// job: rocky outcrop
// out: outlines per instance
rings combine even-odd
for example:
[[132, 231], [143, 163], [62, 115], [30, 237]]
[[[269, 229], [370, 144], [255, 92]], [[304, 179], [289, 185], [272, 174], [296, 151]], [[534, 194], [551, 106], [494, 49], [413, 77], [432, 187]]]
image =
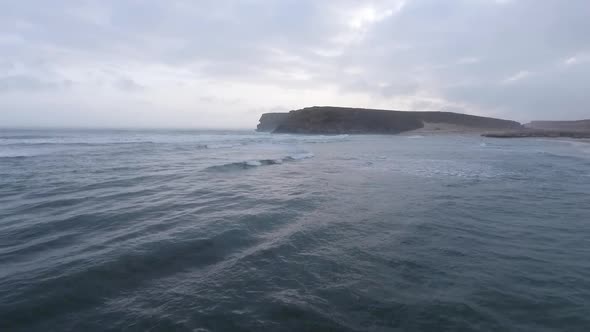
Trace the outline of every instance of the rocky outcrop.
[[277, 127], [275, 131], [277, 133], [333, 134], [365, 134], [369, 133], [380, 134], [396, 134], [405, 131], [421, 128], [424, 124], [412, 114], [401, 112], [378, 110], [346, 109], [329, 107], [313, 107], [296, 111], [292, 111], [282, 124]]
[[519, 129], [523, 128], [518, 122], [449, 112], [410, 112], [338, 107], [311, 107], [282, 114], [282, 118], [275, 113], [264, 114], [261, 118], [258, 130], [275, 127], [271, 132], [280, 133], [325, 134], [395, 134], [423, 128], [425, 123], [446, 124], [461, 126], [467, 128], [475, 128], [481, 130], [502, 130]]
[[271, 132], [275, 130], [280, 124], [284, 122], [287, 117], [288, 117], [289, 113], [265, 113], [260, 117], [259, 123], [257, 127], [257, 131], [264, 132]]

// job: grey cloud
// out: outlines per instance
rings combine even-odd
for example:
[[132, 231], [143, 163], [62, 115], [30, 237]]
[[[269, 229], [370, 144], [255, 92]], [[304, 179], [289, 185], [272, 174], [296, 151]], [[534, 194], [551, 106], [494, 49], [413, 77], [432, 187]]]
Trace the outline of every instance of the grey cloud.
[[484, 105], [494, 109], [501, 109], [501, 113], [508, 115], [515, 115], [524, 121], [528, 120], [522, 115], [534, 114], [534, 118], [545, 119], [558, 118], [571, 119], [588, 118], [590, 114], [590, 96], [587, 92], [587, 86], [590, 75], [590, 65], [575, 68], [557, 69], [538, 74], [531, 78], [520, 80], [509, 85], [501, 84], [486, 84], [479, 86], [467, 86], [451, 88], [446, 91], [450, 98], [461, 100], [474, 104]]
[[141, 91], [145, 89], [146, 88], [142, 85], [131, 79], [127, 78], [121, 78], [115, 82], [115, 87], [119, 88], [119, 89], [131, 92]]
[[14, 65], [12, 62], [8, 61], [1, 61], [0, 59], [0, 75], [3, 74], [7, 74], [12, 70], [13, 70], [15, 66]]
[[199, 100], [204, 103], [211, 104], [225, 104], [234, 105], [238, 104], [242, 101], [241, 100], [237, 98], [231, 98], [231, 99], [214, 96], [208, 95], [207, 96], [203, 96], [199, 97]]
[[[590, 3], [586, 0], [517, 0], [500, 2], [493, 0], [407, 0], [399, 13], [394, 11], [400, 0], [341, 1], [290, 0], [282, 1], [248, 0], [96, 1], [55, 0], [50, 11], [36, 0], [8, 1], [0, 13], [0, 68], [8, 75], [0, 80], [0, 91], [55, 91], [57, 99], [65, 79], [88, 85], [103, 81], [125, 93], [136, 95], [159, 88], [125, 73], [130, 63], [139, 66], [162, 66], [188, 72], [187, 77], [195, 80], [247, 84], [264, 84], [290, 91], [307, 89], [316, 90], [329, 86], [343, 94], [356, 93], [368, 94], [379, 100], [409, 99], [411, 108], [455, 109], [462, 104], [465, 112], [476, 110], [492, 115], [499, 114], [524, 121], [536, 118], [567, 118], [590, 117], [590, 101], [584, 92], [590, 77], [588, 56], [590, 49], [590, 23], [587, 19]], [[355, 31], [346, 20], [364, 7], [370, 8], [367, 26]], [[86, 67], [93, 72], [108, 69], [96, 77], [85, 75], [68, 78], [70, 66]], [[205, 98], [197, 99], [200, 103], [226, 105], [228, 112], [238, 108], [236, 104]], [[509, 85], [501, 83], [520, 72], [535, 73], [527, 79], [515, 80]], [[254, 104], [252, 109], [267, 109], [266, 100], [262, 95]], [[170, 90], [188, 86], [182, 82], [175, 82]], [[438, 102], [425, 101], [417, 95], [430, 97]], [[229, 96], [224, 101], [238, 99]]]
[[388, 97], [399, 95], [413, 95], [419, 88], [419, 84], [411, 80], [412, 79], [405, 80], [393, 77], [386, 83], [371, 82], [364, 79], [353, 81], [350, 82], [341, 86], [341, 91], [345, 92], [356, 92], [361, 91], [370, 92], [381, 96]]
[[40, 80], [35, 77], [28, 76], [22, 75], [14, 75], [10, 76], [0, 77], [0, 92], [34, 92], [46, 90], [51, 90], [59, 88], [61, 86], [66, 86], [70, 84], [69, 82], [49, 82]]
[[[585, 31], [590, 29], [587, 14], [590, 10], [590, 2], [579, 0], [565, 2], [549, 0], [543, 1], [519, 0], [499, 5], [493, 1], [452, 1], [417, 0], [409, 2], [400, 16], [382, 24], [371, 38], [366, 40], [360, 49], [367, 49], [382, 50], [374, 60], [375, 77], [386, 78], [390, 75], [414, 71], [418, 76], [423, 75], [423, 88], [440, 91], [443, 97], [455, 102], [472, 104], [483, 107], [503, 108], [506, 116], [529, 120], [538, 116], [549, 117], [590, 117], [590, 102], [581, 95], [585, 85], [590, 79], [586, 71], [564, 71], [558, 67], [561, 60], [590, 47], [590, 39]], [[534, 78], [509, 86], [501, 86], [496, 84], [517, 73], [527, 71], [536, 73]], [[460, 60], [467, 56], [478, 57], [479, 61], [468, 66], [461, 65]], [[412, 46], [404, 50], [396, 50], [395, 46], [401, 42]], [[353, 61], [365, 61], [366, 56], [357, 56]], [[417, 70], [423, 64], [428, 65], [425, 71]]]

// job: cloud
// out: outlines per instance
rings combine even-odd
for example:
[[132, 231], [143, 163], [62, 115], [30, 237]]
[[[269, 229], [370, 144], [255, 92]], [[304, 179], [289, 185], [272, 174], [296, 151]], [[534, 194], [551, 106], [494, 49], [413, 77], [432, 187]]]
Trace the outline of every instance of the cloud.
[[504, 80], [503, 79], [503, 83], [507, 84], [511, 84], [528, 78], [534, 74], [528, 71], [524, 70], [522, 71], [520, 71], [513, 75], [512, 75]]
[[139, 84], [133, 80], [128, 78], [121, 78], [115, 82], [115, 87], [122, 90], [130, 92], [134, 92], [141, 91], [145, 89], [145, 87]]
[[457, 64], [462, 65], [478, 64], [481, 60], [480, 58], [476, 57], [464, 57], [457, 60]]
[[0, 93], [5, 92], [20, 92], [25, 93], [32, 92], [36, 92], [55, 89], [59, 88], [61, 84], [68, 85], [70, 82], [63, 82], [59, 83], [53, 82], [48, 82], [40, 80], [35, 77], [28, 76], [22, 75], [13, 75], [11, 76], [0, 77]]
[[[14, 113], [19, 109], [44, 109], [44, 116], [30, 116], [30, 123], [44, 122], [44, 117], [73, 124], [72, 108], [84, 113], [79, 119], [92, 119], [97, 126], [112, 124], [158, 126], [212, 126], [230, 122], [231, 126], [254, 127], [258, 118], [251, 110], [266, 110], [278, 105], [288, 109], [327, 104], [400, 109], [450, 109], [486, 115], [498, 115], [523, 121], [539, 118], [589, 118], [590, 102], [585, 96], [590, 64], [587, 12], [590, 8], [586, 0], [557, 1], [516, 0], [510, 1], [484, 0], [370, 0], [361, 2], [354, 0], [330, 1], [300, 0], [270, 1], [207, 0], [135, 1], [98, 0], [79, 1], [55, 0], [50, 9], [34, 0], [11, 1], [0, 13], [0, 86], [0, 115], [5, 123], [22, 123], [28, 119]], [[7, 98], [7, 94], [24, 96], [35, 93], [36, 98]]]
[[563, 62], [564, 65], [569, 66], [573, 66], [583, 64], [590, 62], [590, 52], [581, 52], [571, 57], [566, 58]]

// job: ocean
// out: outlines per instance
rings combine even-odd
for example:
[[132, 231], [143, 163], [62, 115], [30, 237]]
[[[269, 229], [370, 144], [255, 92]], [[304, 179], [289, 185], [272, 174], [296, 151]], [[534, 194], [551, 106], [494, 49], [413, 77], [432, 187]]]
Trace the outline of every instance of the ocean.
[[531, 139], [504, 140], [465, 135], [417, 136], [313, 136], [277, 135], [244, 131], [155, 130], [0, 130], [0, 331], [590, 331], [590, 143]]

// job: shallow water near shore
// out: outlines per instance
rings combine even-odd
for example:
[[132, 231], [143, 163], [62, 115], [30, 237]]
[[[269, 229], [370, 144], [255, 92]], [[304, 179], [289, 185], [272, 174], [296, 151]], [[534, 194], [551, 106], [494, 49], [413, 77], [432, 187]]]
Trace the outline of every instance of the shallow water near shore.
[[314, 136], [274, 135], [244, 131], [145, 130], [0, 130], [0, 331], [10, 331], [394, 331], [589, 331], [590, 323], [590, 143], [534, 139], [504, 140], [467, 135], [419, 136]]

